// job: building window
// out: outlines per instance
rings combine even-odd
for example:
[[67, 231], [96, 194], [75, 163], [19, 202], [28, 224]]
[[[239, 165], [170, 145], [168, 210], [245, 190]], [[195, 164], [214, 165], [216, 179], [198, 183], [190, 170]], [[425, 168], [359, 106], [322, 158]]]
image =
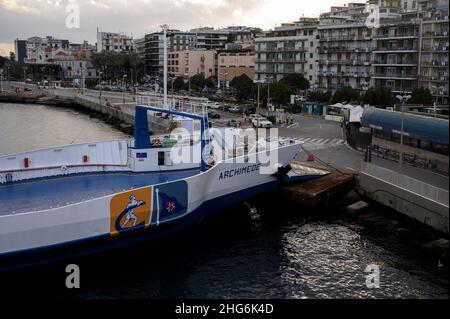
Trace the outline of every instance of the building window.
[[309, 64], [309, 69], [312, 70], [313, 69], [313, 65], [311, 64]]
[[313, 47], [314, 46], [314, 42], [311, 41], [310, 43], [310, 47]]
[[310, 53], [310, 58], [313, 58], [313, 53]]

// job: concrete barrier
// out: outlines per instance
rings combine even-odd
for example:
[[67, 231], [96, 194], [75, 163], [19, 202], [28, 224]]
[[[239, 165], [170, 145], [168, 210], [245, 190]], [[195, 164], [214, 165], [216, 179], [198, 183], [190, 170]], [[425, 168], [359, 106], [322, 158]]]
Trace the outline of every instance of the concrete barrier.
[[[448, 191], [442, 190], [430, 185], [403, 175], [401, 176], [396, 172], [367, 163], [363, 163], [359, 177], [359, 190], [367, 197], [393, 209], [407, 216], [446, 234], [449, 235], [449, 218]], [[406, 177], [409, 181], [403, 181]], [[381, 168], [384, 172], [379, 172]], [[384, 170], [389, 172], [385, 174]]]

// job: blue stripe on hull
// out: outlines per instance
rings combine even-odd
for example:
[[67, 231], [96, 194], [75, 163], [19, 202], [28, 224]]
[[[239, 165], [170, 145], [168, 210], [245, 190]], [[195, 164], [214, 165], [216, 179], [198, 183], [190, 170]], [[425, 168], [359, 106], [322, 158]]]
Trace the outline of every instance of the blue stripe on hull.
[[[157, 227], [152, 227], [141, 232], [128, 235], [111, 238], [109, 234], [89, 238], [45, 247], [10, 253], [0, 255], [0, 272], [18, 269], [73, 258], [135, 244], [139, 242], [172, 235], [221, 213], [228, 207], [241, 202], [260, 193], [270, 191], [276, 188], [281, 184], [277, 181], [274, 181], [240, 191], [231, 193], [205, 202], [192, 212], [185, 217]], [[305, 180], [310, 179], [310, 176], [305, 176]]]

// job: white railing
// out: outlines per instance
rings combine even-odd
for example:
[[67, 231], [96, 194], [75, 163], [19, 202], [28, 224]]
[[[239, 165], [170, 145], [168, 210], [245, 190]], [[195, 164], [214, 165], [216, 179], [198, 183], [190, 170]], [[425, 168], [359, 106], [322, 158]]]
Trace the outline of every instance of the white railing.
[[413, 178], [382, 167], [378, 166], [365, 162], [361, 163], [361, 173], [363, 173], [374, 177], [380, 179], [409, 191], [417, 194], [426, 198], [437, 202], [444, 205], [449, 206], [449, 191], [434, 186]]
[[0, 184], [7, 182], [52, 176], [91, 172], [107, 171], [128, 170], [128, 148], [131, 142], [130, 140], [120, 140], [116, 141], [106, 141], [63, 146], [8, 155], [0, 156]]

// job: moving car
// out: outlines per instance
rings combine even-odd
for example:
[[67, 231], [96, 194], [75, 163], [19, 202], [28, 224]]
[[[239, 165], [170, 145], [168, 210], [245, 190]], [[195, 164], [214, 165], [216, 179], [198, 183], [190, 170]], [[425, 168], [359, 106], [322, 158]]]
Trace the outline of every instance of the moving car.
[[264, 118], [255, 118], [257, 119], [253, 119], [252, 122], [253, 127], [264, 128], [272, 128], [273, 124], [268, 120]]

